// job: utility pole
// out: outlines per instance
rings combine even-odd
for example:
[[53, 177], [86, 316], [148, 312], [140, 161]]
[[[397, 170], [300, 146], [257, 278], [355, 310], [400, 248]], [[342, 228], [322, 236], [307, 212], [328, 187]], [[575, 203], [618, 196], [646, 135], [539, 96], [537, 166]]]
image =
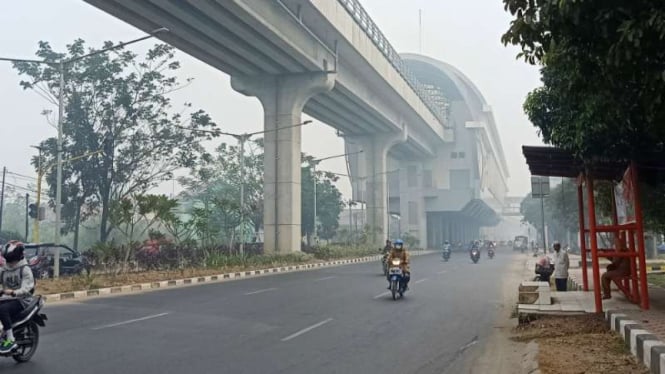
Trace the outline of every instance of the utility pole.
[[29, 206], [29, 195], [30, 194], [26, 193], [25, 198], [26, 198], [25, 209], [25, 238], [26, 242], [28, 240], [29, 222], [29, 212], [28, 214]]
[[423, 47], [422, 38], [422, 9], [419, 9], [419, 53], [422, 54]]
[[546, 231], [544, 213], [544, 197], [549, 195], [550, 193], [549, 177], [542, 177], [535, 176], [531, 177], [532, 191], [532, 198], [541, 198], [541, 213], [542, 233], [543, 249], [545, 254], [547, 253], [546, 240]]
[[5, 185], [6, 171], [6, 167], [3, 167], [2, 182], [1, 192], [0, 199], [0, 231], [2, 231], [3, 216], [4, 210], [4, 197]]

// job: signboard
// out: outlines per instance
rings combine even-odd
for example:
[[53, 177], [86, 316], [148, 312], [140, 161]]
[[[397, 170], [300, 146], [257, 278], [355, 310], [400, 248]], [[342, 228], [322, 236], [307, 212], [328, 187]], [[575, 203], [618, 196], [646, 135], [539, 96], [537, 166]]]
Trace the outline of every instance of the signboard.
[[531, 176], [532, 196], [534, 198], [539, 198], [547, 196], [550, 194], [550, 188], [549, 177]]

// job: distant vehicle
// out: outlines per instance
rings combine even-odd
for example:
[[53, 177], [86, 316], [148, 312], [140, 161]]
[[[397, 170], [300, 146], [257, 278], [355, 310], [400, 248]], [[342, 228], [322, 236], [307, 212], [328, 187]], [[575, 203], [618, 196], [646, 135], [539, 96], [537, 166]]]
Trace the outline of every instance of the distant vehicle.
[[657, 246], [657, 251], [661, 253], [665, 253], [665, 243], [661, 244]]
[[516, 236], [513, 242], [513, 250], [520, 250], [523, 252], [528, 249], [528, 237], [524, 236]]
[[60, 261], [59, 272], [62, 275], [76, 275], [81, 273], [85, 268], [85, 262], [82, 255], [77, 251], [65, 245], [58, 245], [51, 243], [27, 243], [25, 247], [24, 255], [32, 271], [35, 278], [43, 279], [53, 277], [54, 255], [59, 250]]

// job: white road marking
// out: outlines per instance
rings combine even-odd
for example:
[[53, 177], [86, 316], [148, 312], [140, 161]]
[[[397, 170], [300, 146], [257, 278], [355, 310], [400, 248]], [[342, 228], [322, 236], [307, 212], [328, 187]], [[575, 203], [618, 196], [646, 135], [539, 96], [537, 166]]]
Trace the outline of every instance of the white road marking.
[[437, 272], [437, 274], [443, 274], [447, 272], [447, 270], [444, 270]]
[[374, 299], [378, 299], [379, 298], [390, 294], [392, 292], [388, 291], [386, 292], [384, 292], [378, 295], [374, 296]]
[[336, 276], [330, 276], [328, 277], [321, 278], [314, 280], [317, 281], [322, 281], [336, 278]]
[[164, 316], [170, 314], [170, 312], [166, 312], [164, 313], [163, 313], [152, 315], [147, 316], [135, 319], [128, 320], [116, 323], [110, 324], [105, 325], [92, 328], [92, 330], [99, 330], [107, 328], [115, 327], [142, 321], [156, 318]]
[[427, 280], [427, 278], [422, 278], [424, 279], [421, 279], [417, 281], [414, 282], [414, 284], [418, 284], [423, 282]]
[[308, 332], [324, 325], [332, 321], [334, 319], [330, 318], [329, 318], [325, 320], [313, 325], [303, 329], [297, 332], [282, 339], [280, 340], [284, 342], [288, 341]]
[[276, 288], [270, 288], [266, 289], [263, 289], [246, 293], [243, 295], [252, 295], [267, 292], [276, 290]]
[[459, 351], [460, 353], [463, 352], [472, 346], [478, 343], [478, 341], [477, 337], [473, 337], [475, 338], [470, 342], [460, 348]]

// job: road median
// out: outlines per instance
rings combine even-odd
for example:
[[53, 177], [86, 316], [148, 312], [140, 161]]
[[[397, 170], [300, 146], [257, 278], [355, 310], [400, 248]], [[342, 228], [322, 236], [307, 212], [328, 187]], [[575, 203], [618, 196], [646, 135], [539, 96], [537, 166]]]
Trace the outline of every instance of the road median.
[[[203, 284], [207, 284], [260, 277], [287, 273], [307, 271], [346, 265], [379, 261], [382, 256], [378, 254], [366, 256], [337, 259], [328, 261], [311, 259], [300, 263], [281, 264], [277, 266], [253, 266], [241, 268], [193, 269], [184, 269], [180, 271], [165, 271], [143, 272], [106, 276], [84, 275], [66, 278], [43, 280], [38, 280], [38, 293], [43, 295], [47, 302], [53, 302], [84, 299], [94, 297], [125, 294]], [[410, 252], [414, 256], [436, 253], [436, 251], [419, 250]]]

